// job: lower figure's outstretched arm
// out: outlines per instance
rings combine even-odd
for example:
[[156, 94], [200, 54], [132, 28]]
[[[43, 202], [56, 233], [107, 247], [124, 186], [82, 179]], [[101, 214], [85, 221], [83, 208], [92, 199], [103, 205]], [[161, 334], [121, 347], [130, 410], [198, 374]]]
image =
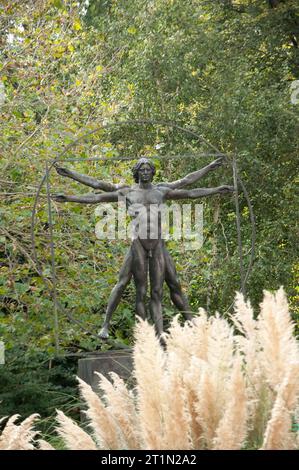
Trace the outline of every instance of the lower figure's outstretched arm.
[[170, 190], [166, 195], [166, 199], [169, 200], [190, 199], [194, 199], [208, 196], [216, 194], [222, 194], [231, 193], [235, 190], [233, 186], [223, 185], [218, 187], [212, 188], [197, 188], [189, 190]]
[[91, 204], [103, 202], [114, 202], [118, 201], [118, 192], [110, 192], [98, 194], [90, 193], [79, 195], [69, 195], [61, 193], [55, 193], [51, 195], [51, 198], [57, 202], [73, 202]]

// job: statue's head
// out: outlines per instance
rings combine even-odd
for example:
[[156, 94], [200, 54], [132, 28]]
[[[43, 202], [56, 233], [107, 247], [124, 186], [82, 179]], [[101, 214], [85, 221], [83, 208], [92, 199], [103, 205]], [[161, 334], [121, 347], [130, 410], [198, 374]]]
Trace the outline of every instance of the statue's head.
[[133, 177], [136, 183], [139, 183], [139, 181], [146, 182], [152, 181], [155, 173], [155, 167], [153, 163], [149, 160], [148, 159], [143, 157], [139, 159], [132, 169]]

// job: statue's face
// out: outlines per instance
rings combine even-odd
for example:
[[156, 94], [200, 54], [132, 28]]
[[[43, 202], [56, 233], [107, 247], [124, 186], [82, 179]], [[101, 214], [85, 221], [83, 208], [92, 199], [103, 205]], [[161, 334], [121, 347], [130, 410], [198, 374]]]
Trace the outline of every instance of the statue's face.
[[139, 181], [144, 183], [149, 182], [151, 182], [153, 178], [153, 173], [152, 169], [149, 164], [145, 163], [143, 163], [140, 167], [138, 171]]

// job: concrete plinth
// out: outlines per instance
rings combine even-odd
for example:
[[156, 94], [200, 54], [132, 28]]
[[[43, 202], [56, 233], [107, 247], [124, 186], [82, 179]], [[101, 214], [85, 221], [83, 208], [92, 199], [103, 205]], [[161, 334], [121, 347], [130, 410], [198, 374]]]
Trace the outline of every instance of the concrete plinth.
[[102, 374], [109, 379], [109, 372], [113, 372], [116, 373], [129, 384], [132, 380], [131, 376], [133, 367], [132, 350], [128, 349], [123, 350], [113, 350], [105, 352], [96, 353], [89, 357], [78, 360], [78, 376], [92, 387], [94, 391], [99, 392], [98, 386], [99, 378], [94, 372], [96, 371]]

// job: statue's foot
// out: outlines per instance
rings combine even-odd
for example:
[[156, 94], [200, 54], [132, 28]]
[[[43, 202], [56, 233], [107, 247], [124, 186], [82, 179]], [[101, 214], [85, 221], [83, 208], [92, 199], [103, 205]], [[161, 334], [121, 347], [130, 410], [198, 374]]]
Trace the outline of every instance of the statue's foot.
[[166, 349], [167, 343], [167, 335], [164, 333], [163, 333], [159, 335], [159, 339], [160, 345], [163, 349]]
[[104, 339], [108, 339], [109, 336], [108, 329], [107, 327], [103, 327], [99, 333], [99, 338]]
[[194, 315], [187, 313], [189, 314], [184, 314], [184, 317], [185, 321], [191, 321], [191, 323], [194, 318]]

